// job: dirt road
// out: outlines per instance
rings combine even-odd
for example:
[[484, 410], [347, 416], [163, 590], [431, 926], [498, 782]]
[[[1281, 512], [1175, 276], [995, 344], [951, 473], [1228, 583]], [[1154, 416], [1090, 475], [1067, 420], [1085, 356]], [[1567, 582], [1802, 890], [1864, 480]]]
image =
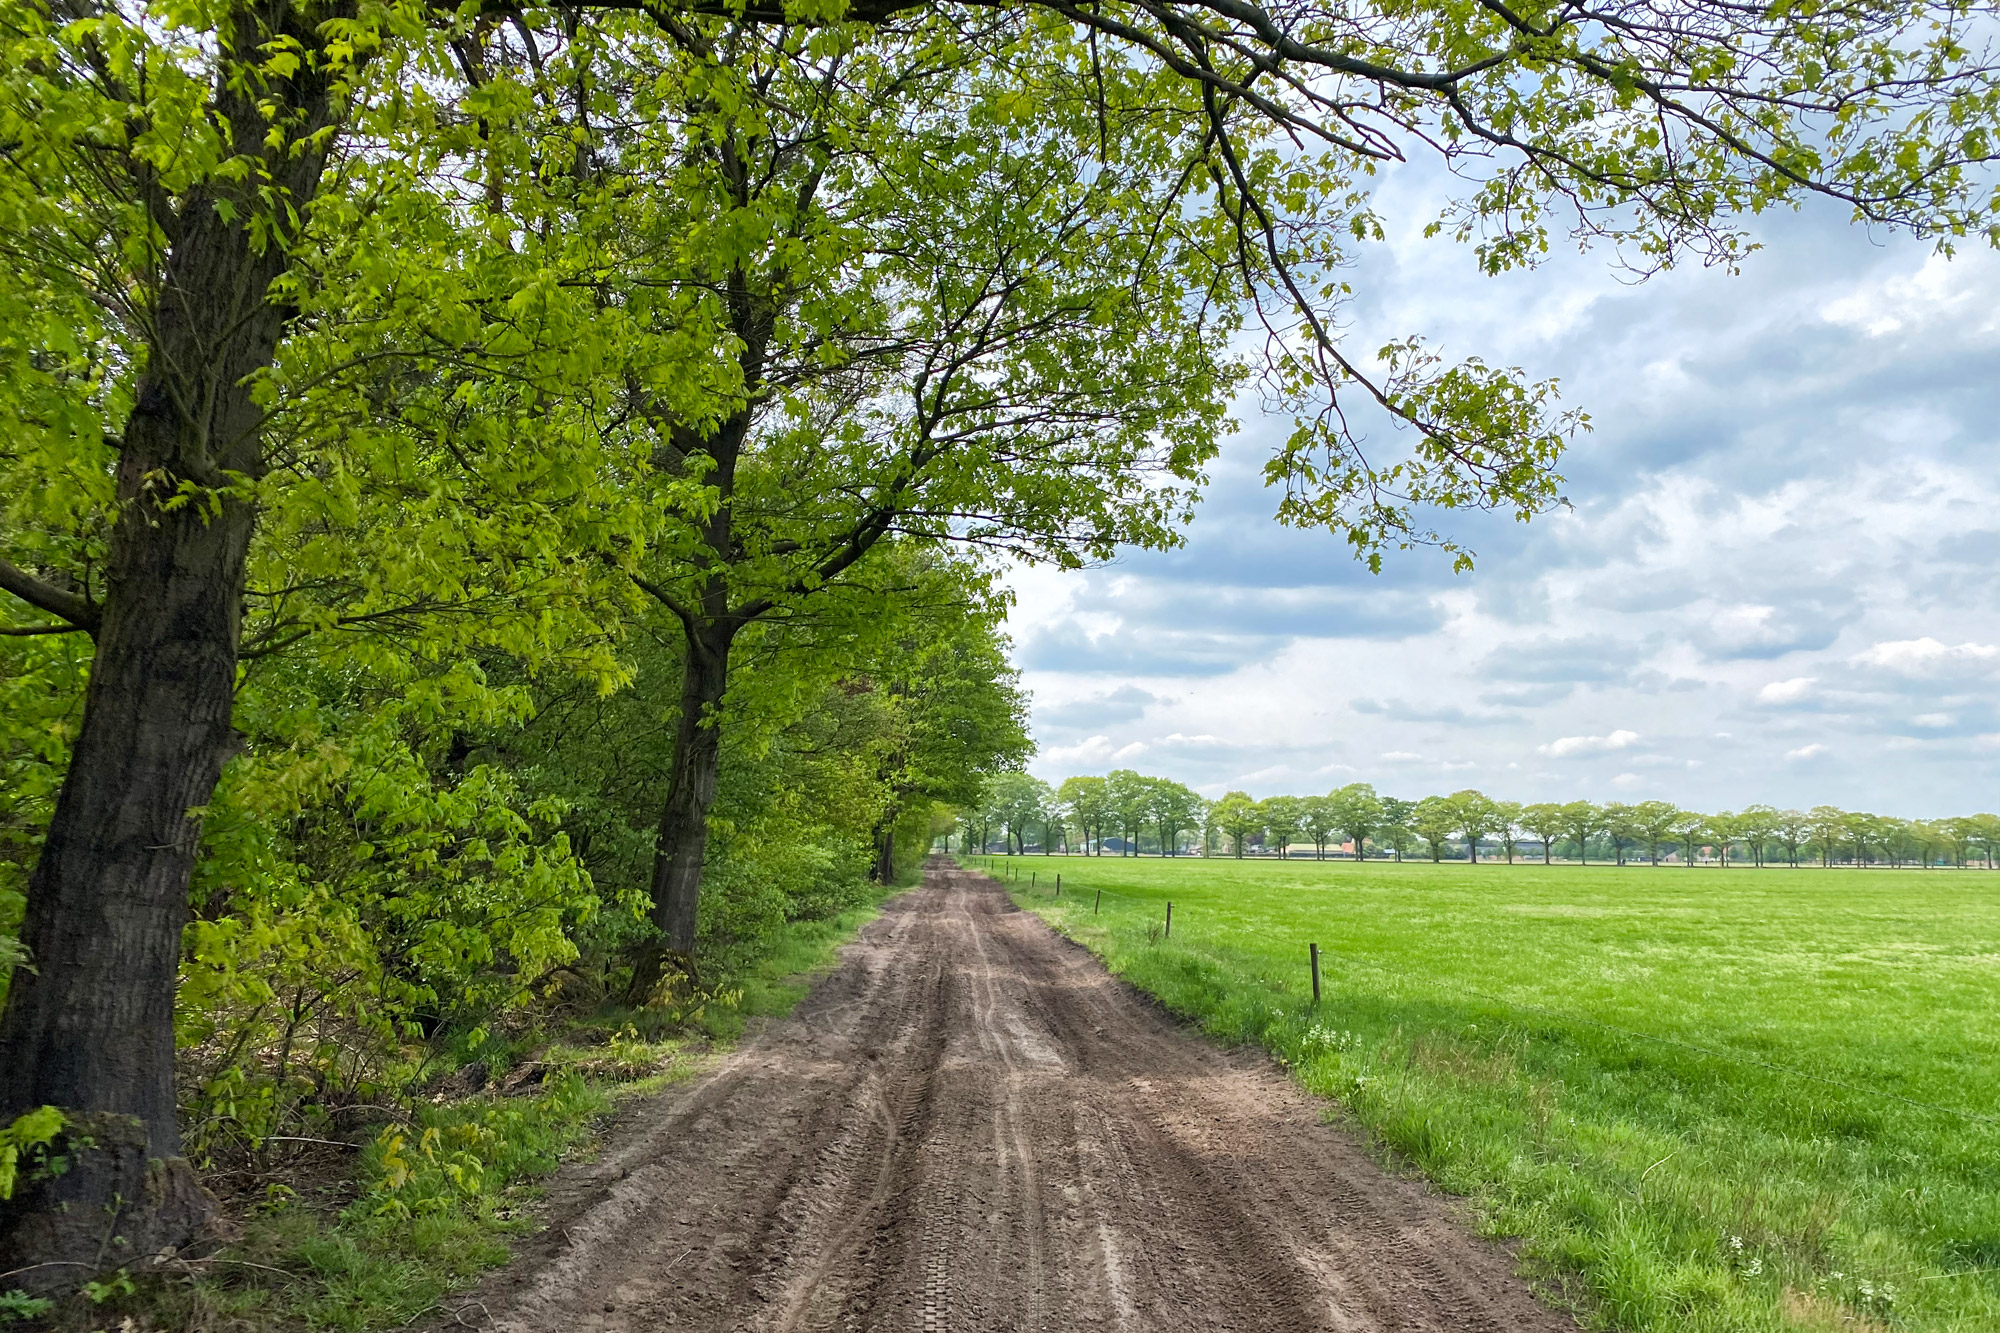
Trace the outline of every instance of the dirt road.
[[601, 1160], [559, 1181], [550, 1201], [554, 1224], [461, 1312], [461, 1323], [525, 1333], [692, 1330], [1141, 1330], [1151, 1333], [1299, 1330], [1575, 1330], [1531, 1297], [1504, 1251], [1469, 1237], [1435, 1193], [1386, 1173], [1261, 1059], [1230, 1055], [1183, 1031], [980, 876], [934, 867], [923, 886], [893, 901], [799, 1009], [697, 1082], [665, 1093]]

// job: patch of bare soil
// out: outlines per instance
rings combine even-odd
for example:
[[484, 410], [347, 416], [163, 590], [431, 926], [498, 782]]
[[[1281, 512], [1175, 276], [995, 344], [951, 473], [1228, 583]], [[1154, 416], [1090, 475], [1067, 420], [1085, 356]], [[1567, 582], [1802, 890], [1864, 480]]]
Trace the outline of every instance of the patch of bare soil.
[[1093, 1328], [1156, 1331], [1572, 1330], [1575, 1323], [1538, 1303], [1503, 1248], [1469, 1236], [1450, 1203], [1422, 1184], [1390, 1175], [1263, 1058], [1222, 1052], [1174, 1023], [980, 875], [935, 865], [923, 886], [894, 900], [795, 1012], [695, 1082], [669, 1090], [632, 1118], [601, 1160], [557, 1179], [547, 1228], [510, 1267], [459, 1306], [459, 1323], [517, 1333], [605, 1333], [647, 1330], [1063, 1330]]

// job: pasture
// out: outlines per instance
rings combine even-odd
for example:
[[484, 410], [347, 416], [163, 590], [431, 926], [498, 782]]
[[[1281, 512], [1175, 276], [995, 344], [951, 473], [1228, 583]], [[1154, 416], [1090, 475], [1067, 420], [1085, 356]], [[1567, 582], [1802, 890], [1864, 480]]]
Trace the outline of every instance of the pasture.
[[[974, 856], [965, 861], [1010, 877], [1017, 900], [1102, 955], [1115, 971], [1225, 1040], [1261, 1043], [1401, 1160], [1469, 1200], [1484, 1230], [1521, 1239], [1525, 1263], [1593, 1326], [1638, 1330], [1900, 1329], [1990, 1333], [2000, 1327], [2000, 873], [1387, 863]], [[1322, 947], [1323, 999], [1312, 1004], [1307, 943]], [[1174, 903], [1171, 936], [1162, 938], [1166, 901]]]

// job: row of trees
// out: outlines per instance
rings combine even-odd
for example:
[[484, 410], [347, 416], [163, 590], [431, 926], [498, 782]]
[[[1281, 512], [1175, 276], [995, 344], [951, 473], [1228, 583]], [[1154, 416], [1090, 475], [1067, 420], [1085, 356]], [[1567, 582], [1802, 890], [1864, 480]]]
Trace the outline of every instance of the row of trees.
[[[618, 698], [662, 654], [646, 694], [666, 767], [652, 783], [626, 995], [698, 967], [733, 752], [752, 762], [769, 733], [745, 718], [807, 716], [838, 679], [895, 680], [881, 655], [925, 608], [981, 606], [979, 574], [933, 575], [948, 548], [1072, 565], [1178, 540], [1237, 387], [1251, 373], [1295, 426], [1268, 464], [1283, 521], [1333, 530], [1365, 558], [1441, 536], [1420, 515], [1483, 506], [1532, 516], [1560, 500], [1556, 461], [1581, 419], [1521, 372], [1441, 357], [1413, 336], [1352, 356], [1340, 343], [1350, 251], [1385, 234], [1371, 182], [1381, 162], [1434, 152], [1468, 185], [1438, 226], [1476, 244], [1487, 271], [1534, 264], [1554, 233], [1606, 238], [1646, 265], [1744, 254], [1738, 214], [1819, 192], [1873, 222], [1946, 237], [1989, 234], [1996, 203], [1984, 177], [2000, 88], [1976, 6], [1416, 5], [1388, 11], [1228, 0], [960, 5], [937, 0], [429, 3], [418, 0], [18, 0], [0, 18], [0, 665], [9, 819], [11, 975], [0, 1021], [0, 1124], [49, 1104], [78, 1124], [63, 1171], [0, 1201], [0, 1252], [28, 1283], [83, 1281], [105, 1253], [91, 1219], [111, 1210], [135, 1255], [176, 1247], [208, 1211], [181, 1151], [176, 1074], [185, 980], [225, 947], [255, 952], [280, 906], [322, 936], [405, 945], [449, 913], [400, 887], [406, 874], [478, 883], [496, 921], [545, 890], [568, 904], [553, 942], [595, 911], [551, 805], [519, 806], [476, 755], [579, 681], [585, 698]], [[561, 953], [445, 928], [396, 966], [415, 976], [451, 957], [517, 971]], [[1362, 411], [1408, 424], [1391, 456], [1361, 451], [1347, 425]], [[334, 887], [365, 866], [385, 906], [357, 925]], [[992, 749], [977, 729], [930, 737], [938, 756]], [[294, 853], [347, 846], [323, 866]]]
[[1662, 801], [1530, 803], [1496, 800], [1472, 789], [1414, 800], [1382, 796], [1368, 783], [1348, 784], [1322, 796], [1273, 796], [1258, 801], [1239, 791], [1210, 802], [1178, 782], [1119, 769], [1104, 777], [1071, 777], [1054, 788], [1022, 772], [1000, 773], [989, 783], [983, 801], [960, 819], [971, 846], [987, 847], [997, 834], [1011, 850], [1069, 851], [1138, 853], [1149, 838], [1159, 854], [1176, 855], [1186, 850], [1289, 856], [1302, 843], [1323, 859], [1330, 845], [1343, 844], [1348, 856], [1425, 854], [1432, 860], [1502, 858], [1512, 863], [1524, 850], [1548, 863], [1559, 855], [1588, 862], [1592, 857], [1622, 865], [1631, 860], [1771, 864], [1987, 865], [2000, 858], [2000, 815], [1982, 814], [1938, 820], [1906, 820], [1823, 806], [1801, 811], [1754, 804], [1736, 812], [1700, 813]]

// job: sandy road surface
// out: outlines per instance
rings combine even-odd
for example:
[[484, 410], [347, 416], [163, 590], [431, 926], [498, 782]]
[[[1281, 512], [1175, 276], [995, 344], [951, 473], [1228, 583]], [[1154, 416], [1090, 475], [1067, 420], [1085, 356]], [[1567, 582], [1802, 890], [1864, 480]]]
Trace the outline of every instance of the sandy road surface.
[[560, 1179], [551, 1197], [552, 1226], [462, 1309], [461, 1323], [528, 1333], [657, 1330], [1203, 1330], [1575, 1330], [1532, 1298], [1504, 1251], [1469, 1237], [1435, 1193], [1387, 1175], [1262, 1060], [1228, 1055], [1180, 1029], [979, 875], [933, 867], [924, 886], [894, 900], [797, 1011], [696, 1082], [664, 1093], [600, 1161]]

